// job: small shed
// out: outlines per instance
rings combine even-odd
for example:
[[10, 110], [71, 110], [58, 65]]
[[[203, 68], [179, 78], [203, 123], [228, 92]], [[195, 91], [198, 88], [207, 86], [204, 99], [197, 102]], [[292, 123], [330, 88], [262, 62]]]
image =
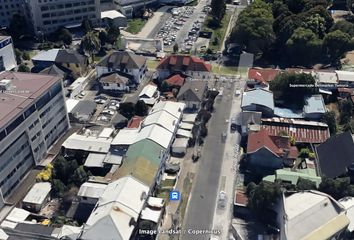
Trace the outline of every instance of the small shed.
[[46, 204], [49, 199], [49, 195], [51, 190], [51, 184], [48, 182], [38, 182], [40, 183], [35, 183], [23, 200], [22, 205], [23, 203], [23, 208], [24, 208], [30, 211], [39, 212], [44, 205]]
[[174, 155], [181, 156], [185, 155], [187, 150], [189, 138], [176, 138], [172, 146], [172, 154]]

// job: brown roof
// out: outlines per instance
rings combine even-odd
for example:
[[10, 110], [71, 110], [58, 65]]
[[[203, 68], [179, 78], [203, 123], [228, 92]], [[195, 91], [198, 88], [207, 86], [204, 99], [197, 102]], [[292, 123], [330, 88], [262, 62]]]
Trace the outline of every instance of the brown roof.
[[180, 101], [194, 101], [201, 102], [203, 99], [204, 94], [207, 88], [207, 82], [205, 81], [200, 81], [195, 80], [191, 81], [187, 81], [181, 88], [177, 96], [177, 99]]
[[12, 89], [7, 90], [12, 92], [0, 92], [0, 129], [6, 125], [17, 116], [24, 111], [30, 106], [40, 97], [50, 89], [53, 85], [61, 80], [61, 78], [57, 76], [41, 74], [26, 73], [14, 72], [2, 72], [0, 75], [0, 81], [4, 79], [11, 80]]
[[246, 195], [243, 191], [237, 190], [235, 194], [234, 204], [237, 205], [243, 206], [247, 206], [248, 202], [248, 199]]
[[160, 61], [160, 63], [157, 68], [159, 70], [164, 70], [185, 71], [203, 71], [210, 72], [211, 70], [211, 65], [206, 63], [205, 61], [199, 58], [190, 56], [182, 55], [172, 55], [167, 57], [166, 57]]
[[127, 128], [139, 128], [141, 123], [143, 119], [143, 117], [138, 116], [134, 116], [128, 123]]
[[268, 68], [264, 69], [258, 68], [250, 68], [248, 72], [248, 79], [250, 79], [263, 82], [268, 82], [274, 80], [274, 79], [280, 72], [280, 70], [278, 69], [274, 69]]
[[100, 82], [109, 83], [113, 83], [126, 84], [130, 81], [129, 80], [128, 78], [121, 75], [117, 73], [113, 73], [111, 74], [100, 78]]
[[272, 139], [269, 135], [268, 131], [263, 129], [264, 130], [262, 130], [258, 132], [253, 132], [249, 134], [248, 139], [247, 149], [247, 153], [253, 153], [264, 147], [265, 147], [275, 154], [275, 155], [280, 156], [281, 152], [280, 148], [274, 143]]
[[165, 80], [165, 81], [168, 85], [173, 86], [183, 86], [183, 85], [185, 81], [185, 77], [180, 74], [176, 74]]
[[100, 61], [97, 65], [98, 66], [108, 67], [116, 69], [124, 68], [131, 69], [138, 69], [145, 65], [146, 61], [146, 58], [142, 56], [136, 55], [130, 52], [124, 51], [116, 51], [107, 56]]

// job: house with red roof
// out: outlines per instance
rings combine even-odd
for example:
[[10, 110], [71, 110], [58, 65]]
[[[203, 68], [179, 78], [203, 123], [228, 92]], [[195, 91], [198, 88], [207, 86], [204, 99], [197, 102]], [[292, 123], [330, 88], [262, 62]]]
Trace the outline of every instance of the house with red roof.
[[292, 166], [298, 155], [298, 151], [295, 146], [291, 146], [289, 137], [285, 136], [271, 136], [267, 130], [263, 129], [258, 132], [254, 132], [250, 133], [248, 137], [247, 150], [247, 162], [251, 168], [254, 168], [257, 172], [261, 173], [267, 173], [284, 167], [285, 166]]
[[205, 79], [210, 78], [211, 72], [211, 65], [207, 63], [203, 60], [197, 57], [185, 55], [170, 55], [170, 56], [163, 58], [160, 62], [157, 68], [159, 78], [161, 81], [165, 79], [169, 76], [175, 73], [181, 73], [189, 75], [195, 78]]
[[163, 81], [167, 83], [169, 87], [175, 87], [179, 88], [183, 86], [185, 82], [188, 77], [187, 75], [181, 73], [177, 73], [172, 75], [165, 80]]
[[260, 82], [269, 82], [275, 79], [275, 78], [280, 72], [280, 70], [278, 69], [266, 68], [250, 68], [248, 71], [248, 79]]

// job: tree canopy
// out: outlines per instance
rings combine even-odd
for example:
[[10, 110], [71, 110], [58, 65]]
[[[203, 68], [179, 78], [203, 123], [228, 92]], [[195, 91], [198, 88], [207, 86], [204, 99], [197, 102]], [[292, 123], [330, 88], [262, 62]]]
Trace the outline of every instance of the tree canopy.
[[89, 54], [92, 58], [92, 62], [93, 60], [93, 54], [99, 52], [101, 45], [100, 41], [97, 35], [93, 32], [88, 32], [83, 38], [81, 42], [81, 47], [85, 53]]
[[335, 135], [337, 131], [336, 117], [335, 112], [331, 111], [329, 111], [324, 114], [321, 120], [323, 122], [327, 124], [331, 135]]
[[226, 10], [226, 1], [224, 0], [212, 0], [211, 3], [211, 11], [210, 13], [213, 18], [215, 21], [216, 22], [220, 24], [225, 14]]
[[324, 38], [323, 46], [326, 51], [326, 52], [330, 57], [333, 63], [334, 63], [338, 62], [340, 58], [344, 53], [350, 49], [350, 39], [351, 41], [350, 35], [339, 30], [335, 30], [335, 31], [328, 33]]

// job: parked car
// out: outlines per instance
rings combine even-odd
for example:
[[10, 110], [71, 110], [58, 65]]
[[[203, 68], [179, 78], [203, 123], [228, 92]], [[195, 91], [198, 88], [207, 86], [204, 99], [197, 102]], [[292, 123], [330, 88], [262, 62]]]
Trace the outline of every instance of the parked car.
[[224, 191], [220, 191], [219, 195], [218, 196], [218, 200], [217, 205], [219, 209], [224, 209], [226, 208], [227, 200], [227, 196], [225, 192]]

